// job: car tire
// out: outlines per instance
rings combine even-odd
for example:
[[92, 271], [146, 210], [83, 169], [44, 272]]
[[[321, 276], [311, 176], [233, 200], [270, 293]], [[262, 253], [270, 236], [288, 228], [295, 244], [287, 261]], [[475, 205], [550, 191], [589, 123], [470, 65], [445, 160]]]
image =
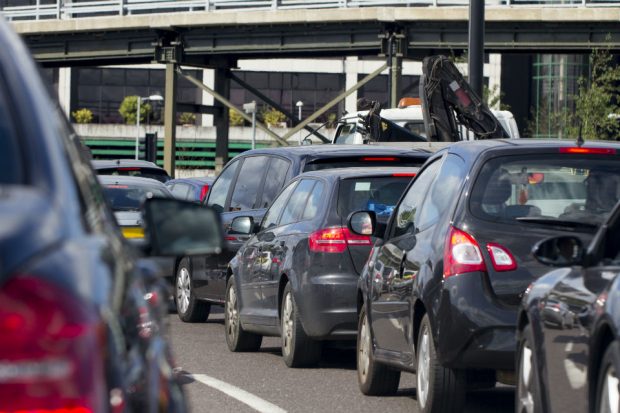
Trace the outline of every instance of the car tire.
[[282, 298], [281, 311], [281, 324], [282, 354], [285, 364], [289, 367], [306, 367], [315, 365], [320, 361], [322, 347], [321, 343], [308, 337], [304, 330], [300, 320], [290, 281], [285, 287]]
[[427, 313], [423, 318], [420, 326], [416, 350], [416, 391], [419, 409], [424, 413], [443, 413], [462, 412], [464, 404], [466, 384], [464, 379], [465, 371], [442, 367], [437, 358], [430, 320]]
[[613, 343], [607, 347], [602, 359], [599, 371], [596, 390], [596, 412], [603, 413], [616, 411], [617, 406], [613, 406], [609, 403], [614, 399], [616, 404], [618, 399], [619, 373], [617, 369], [618, 364], [614, 360], [620, 352], [617, 351], [618, 345]]
[[391, 395], [396, 393], [400, 382], [401, 372], [375, 362], [373, 355], [372, 337], [366, 311], [363, 305], [359, 316], [357, 340], [357, 372], [359, 388], [362, 393], [366, 395], [378, 396]]
[[517, 363], [517, 384], [515, 401], [516, 405], [515, 411], [518, 413], [540, 413], [544, 411], [542, 404], [540, 385], [540, 379], [538, 375], [537, 360], [534, 343], [532, 327], [528, 323], [525, 327], [520, 335], [518, 346]]
[[227, 283], [225, 307], [225, 330], [226, 340], [228, 347], [231, 352], [253, 352], [260, 349], [262, 341], [262, 335], [248, 332], [243, 329], [240, 322], [240, 317], [239, 298], [233, 276], [231, 276]]
[[175, 282], [175, 292], [174, 297], [177, 309], [177, 313], [180, 319], [185, 322], [203, 322], [207, 320], [210, 312], [210, 304], [204, 301], [198, 300], [194, 294], [190, 262], [189, 258], [183, 258], [179, 263], [176, 273]]

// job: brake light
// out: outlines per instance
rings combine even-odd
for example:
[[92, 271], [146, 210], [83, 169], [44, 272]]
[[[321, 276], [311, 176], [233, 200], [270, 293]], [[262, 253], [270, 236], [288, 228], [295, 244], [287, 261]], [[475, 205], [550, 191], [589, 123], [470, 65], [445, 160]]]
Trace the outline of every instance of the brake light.
[[416, 173], [393, 173], [392, 176], [395, 177], [415, 177], [416, 175]]
[[444, 255], [444, 278], [463, 273], [479, 271], [486, 271], [486, 267], [484, 263], [479, 245], [471, 235], [455, 227], [451, 227], [445, 242]]
[[138, 167], [120, 167], [116, 169], [120, 171], [138, 171], [141, 169]]
[[384, 162], [382, 161], [390, 162], [394, 162], [398, 161], [398, 158], [392, 157], [364, 157], [360, 160], [370, 162]]
[[330, 253], [341, 253], [345, 251], [348, 245], [349, 246], [371, 245], [370, 236], [359, 235], [351, 233], [348, 228], [336, 227], [331, 227], [316, 231], [309, 236], [309, 248], [311, 252]]
[[612, 148], [595, 148], [573, 147], [562, 147], [558, 149], [560, 153], [571, 154], [595, 154], [608, 155], [612, 155], [616, 154], [616, 149]]
[[516, 261], [513, 256], [508, 249], [498, 244], [494, 243], [488, 243], [486, 247], [491, 259], [492, 264], [494, 269], [499, 272], [515, 270], [517, 267]]
[[0, 412], [83, 413], [99, 411], [106, 405], [106, 388], [103, 358], [104, 329], [95, 309], [56, 285], [36, 277], [19, 275], [12, 278], [0, 288]]
[[206, 184], [202, 186], [199, 199], [200, 199], [201, 202], [204, 201], [205, 198], [207, 194], [210, 187], [209, 184]]

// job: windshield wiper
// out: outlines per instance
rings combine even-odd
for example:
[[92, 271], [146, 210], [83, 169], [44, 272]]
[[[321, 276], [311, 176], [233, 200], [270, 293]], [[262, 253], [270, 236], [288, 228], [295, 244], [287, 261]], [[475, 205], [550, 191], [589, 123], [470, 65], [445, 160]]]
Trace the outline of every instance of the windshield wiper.
[[565, 220], [552, 218], [536, 217], [517, 217], [516, 220], [522, 222], [530, 222], [545, 225], [563, 226], [567, 227], [576, 228], [582, 228], [595, 229], [600, 225], [596, 223], [586, 222], [581, 221], [581, 222]]

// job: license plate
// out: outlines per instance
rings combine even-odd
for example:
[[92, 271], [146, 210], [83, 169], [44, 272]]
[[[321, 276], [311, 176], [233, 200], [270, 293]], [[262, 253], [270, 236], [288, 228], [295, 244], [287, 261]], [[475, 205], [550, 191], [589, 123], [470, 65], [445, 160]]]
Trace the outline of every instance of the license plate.
[[122, 232], [125, 238], [131, 239], [134, 238], [143, 238], [144, 236], [144, 232], [143, 228], [139, 227], [122, 227]]

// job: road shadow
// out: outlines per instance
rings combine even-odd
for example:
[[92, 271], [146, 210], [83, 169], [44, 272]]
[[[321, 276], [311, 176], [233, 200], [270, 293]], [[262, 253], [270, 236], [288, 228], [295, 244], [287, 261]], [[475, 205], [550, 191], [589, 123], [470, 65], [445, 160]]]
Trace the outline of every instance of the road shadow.
[[512, 386], [502, 386], [491, 389], [479, 390], [468, 392], [464, 413], [480, 413], [487, 412], [491, 413], [502, 412], [513, 412], [515, 408], [515, 388]]

